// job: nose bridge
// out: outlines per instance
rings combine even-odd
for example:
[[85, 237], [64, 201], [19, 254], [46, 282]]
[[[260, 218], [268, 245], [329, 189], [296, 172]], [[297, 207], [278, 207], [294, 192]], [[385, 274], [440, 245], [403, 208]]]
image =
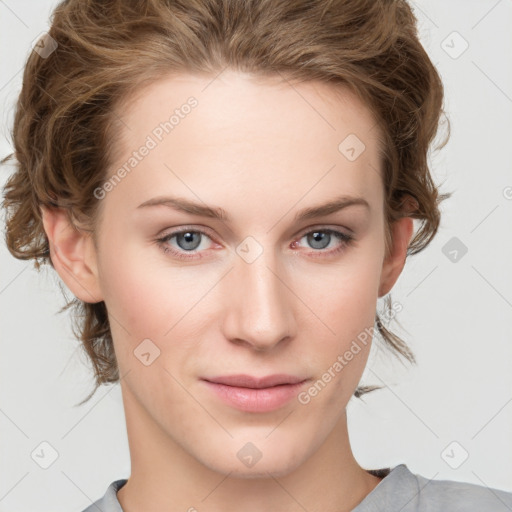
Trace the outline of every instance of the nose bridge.
[[260, 350], [271, 348], [285, 338], [292, 335], [293, 306], [290, 300], [290, 295], [284, 283], [286, 279], [283, 270], [283, 266], [277, 257], [275, 251], [248, 237], [236, 248], [237, 256], [231, 278], [234, 288], [230, 301], [230, 310], [234, 316], [231, 323], [234, 330], [230, 332], [230, 338], [242, 340]]

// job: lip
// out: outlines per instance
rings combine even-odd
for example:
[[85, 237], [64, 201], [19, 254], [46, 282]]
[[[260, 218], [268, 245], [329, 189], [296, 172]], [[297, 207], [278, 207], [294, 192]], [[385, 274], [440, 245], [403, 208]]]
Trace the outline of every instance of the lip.
[[263, 377], [255, 377], [247, 375], [234, 375], [201, 379], [221, 400], [229, 405], [246, 412], [268, 412], [280, 408], [297, 395], [300, 389], [309, 379], [283, 374], [276, 374]]
[[307, 380], [303, 377], [299, 377], [287, 374], [275, 374], [262, 377], [256, 377], [245, 374], [239, 374], [235, 375], [214, 377], [210, 377], [202, 379], [211, 382], [231, 386], [258, 389], [265, 388], [285, 384], [296, 384], [305, 380]]

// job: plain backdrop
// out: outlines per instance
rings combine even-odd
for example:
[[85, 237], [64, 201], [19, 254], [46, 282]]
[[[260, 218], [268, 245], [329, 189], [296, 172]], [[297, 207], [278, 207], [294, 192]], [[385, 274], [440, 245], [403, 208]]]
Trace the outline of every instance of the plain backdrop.
[[[418, 0], [412, 4], [418, 17], [421, 40], [445, 81], [445, 108], [453, 126], [449, 145], [430, 156], [434, 178], [444, 191], [454, 191], [452, 198], [442, 204], [442, 226], [428, 249], [410, 258], [390, 297], [403, 308], [398, 317], [402, 329], [394, 323], [390, 326], [407, 341], [418, 359], [417, 366], [404, 365], [374, 344], [362, 383], [385, 385], [385, 389], [351, 400], [348, 406], [350, 436], [355, 457], [364, 468], [381, 468], [406, 463], [411, 471], [430, 478], [464, 481], [512, 491], [512, 76], [510, 27], [512, 22], [512, 3], [507, 0]], [[102, 387], [90, 402], [81, 407], [74, 407], [92, 387], [92, 374], [72, 334], [68, 313], [56, 314], [64, 302], [52, 269], [37, 273], [31, 263], [13, 259], [2, 242], [0, 249], [1, 392], [0, 399], [0, 512], [80, 511], [102, 495], [112, 480], [129, 477], [130, 461], [119, 385]], [[11, 152], [10, 132], [14, 105], [21, 86], [23, 65], [35, 38], [48, 29], [49, 13], [57, 2], [48, 0], [0, 1], [0, 158]], [[0, 172], [2, 186], [13, 168], [4, 166]], [[47, 463], [55, 459], [46, 470], [36, 455], [44, 453]]]

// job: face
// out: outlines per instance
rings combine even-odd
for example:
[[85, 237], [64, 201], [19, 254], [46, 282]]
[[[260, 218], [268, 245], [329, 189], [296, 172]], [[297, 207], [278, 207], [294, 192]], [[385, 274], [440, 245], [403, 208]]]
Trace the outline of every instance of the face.
[[[285, 473], [302, 464], [335, 430], [364, 370], [370, 346], [368, 335], [374, 324], [376, 304], [382, 282], [384, 257], [384, 199], [375, 121], [358, 99], [347, 91], [312, 82], [291, 85], [281, 80], [258, 80], [246, 74], [225, 71], [218, 78], [182, 75], [150, 84], [119, 111], [121, 136], [109, 184], [97, 192], [101, 205], [96, 261], [99, 287], [108, 310], [120, 374], [127, 419], [162, 441], [162, 450], [173, 449], [214, 470], [248, 476]], [[281, 373], [297, 380], [299, 384], [257, 391], [206, 382], [220, 377], [242, 374], [260, 378]], [[345, 206], [314, 213], [312, 209], [345, 200]], [[249, 455], [261, 459], [253, 465], [242, 463]]]

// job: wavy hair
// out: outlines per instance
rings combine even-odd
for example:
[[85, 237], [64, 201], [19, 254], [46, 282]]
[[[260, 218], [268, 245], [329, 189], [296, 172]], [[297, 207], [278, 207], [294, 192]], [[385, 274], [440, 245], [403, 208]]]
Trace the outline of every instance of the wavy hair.
[[[215, 76], [227, 67], [262, 76], [278, 76], [301, 81], [317, 80], [352, 90], [375, 117], [382, 132], [381, 162], [385, 193], [386, 251], [391, 247], [390, 225], [401, 217], [409, 216], [420, 221], [406, 253], [412, 255], [424, 249], [436, 234], [440, 221], [439, 203], [452, 194], [440, 194], [430, 175], [428, 154], [443, 114], [443, 86], [440, 76], [418, 39], [417, 20], [407, 0], [64, 0], [54, 9], [48, 34], [58, 45], [46, 58], [32, 50], [24, 67], [23, 84], [16, 106], [12, 137], [14, 151], [1, 162], [14, 158], [16, 168], [5, 184], [3, 206], [6, 211], [6, 243], [13, 257], [33, 260], [36, 268], [45, 263], [53, 266], [39, 208], [65, 208], [73, 225], [81, 224], [94, 233], [100, 205], [93, 191], [105, 181], [115, 148], [115, 108], [141, 87], [171, 73], [205, 73]], [[74, 298], [61, 309], [74, 308], [73, 330], [92, 364], [96, 386], [81, 404], [89, 400], [101, 384], [118, 382], [119, 374], [105, 302], [87, 303]], [[395, 355], [415, 364], [415, 357], [405, 342], [387, 328], [376, 313], [376, 331]], [[354, 394], [357, 398], [381, 386], [359, 386]], [[383, 299], [388, 312], [392, 309], [389, 294]], [[449, 121], [447, 117], [448, 136], [438, 147], [442, 148], [449, 139]]]

